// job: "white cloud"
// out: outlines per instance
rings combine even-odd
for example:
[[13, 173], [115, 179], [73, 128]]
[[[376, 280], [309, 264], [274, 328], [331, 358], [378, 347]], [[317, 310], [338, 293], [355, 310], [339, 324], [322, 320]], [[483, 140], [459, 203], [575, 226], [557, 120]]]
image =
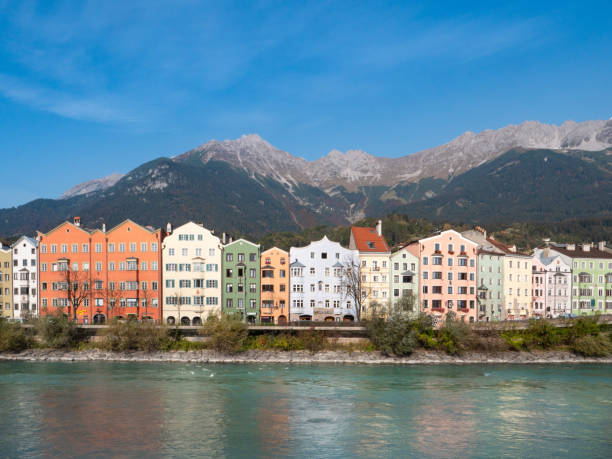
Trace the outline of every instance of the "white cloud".
[[79, 96], [32, 85], [7, 75], [0, 74], [0, 93], [7, 98], [29, 106], [65, 117], [80, 120], [103, 122], [139, 122], [139, 119], [112, 103], [110, 96], [94, 95]]

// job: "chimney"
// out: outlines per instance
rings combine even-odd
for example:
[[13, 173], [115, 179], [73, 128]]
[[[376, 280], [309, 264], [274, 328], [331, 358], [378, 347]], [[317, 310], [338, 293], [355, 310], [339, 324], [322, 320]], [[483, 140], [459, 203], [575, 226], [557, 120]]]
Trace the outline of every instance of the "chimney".
[[571, 251], [575, 250], [575, 244], [567, 244], [566, 247], [567, 250]]
[[233, 238], [231, 235], [229, 238], [229, 243], [232, 243], [233, 242]]
[[589, 252], [591, 247], [590, 243], [585, 243], [583, 244], [582, 245], [582, 251], [585, 252]]
[[508, 250], [513, 253], [515, 253], [517, 250], [516, 245], [513, 244], [512, 246], [508, 246]]
[[78, 227], [82, 226], [81, 225], [81, 218], [79, 216], [75, 216], [74, 219], [74, 225]]
[[167, 223], [166, 231], [168, 235], [172, 234], [172, 226], [170, 222]]
[[487, 234], [486, 230], [482, 227], [481, 226], [477, 226], [476, 225], [475, 230], [479, 232], [483, 235], [485, 239], [487, 238]]
[[550, 248], [548, 245], [544, 248], [543, 253], [544, 257], [546, 258], [550, 258]]
[[382, 236], [382, 221], [380, 220], [378, 220], [376, 226], [376, 231], [379, 237]]
[[606, 246], [606, 241], [600, 241], [598, 244], [598, 250], [603, 251], [605, 250]]
[[224, 231], [222, 234], [222, 242], [225, 246], [226, 242], [226, 234]]
[[102, 232], [105, 233], [106, 233], [106, 225], [104, 222], [102, 225]]

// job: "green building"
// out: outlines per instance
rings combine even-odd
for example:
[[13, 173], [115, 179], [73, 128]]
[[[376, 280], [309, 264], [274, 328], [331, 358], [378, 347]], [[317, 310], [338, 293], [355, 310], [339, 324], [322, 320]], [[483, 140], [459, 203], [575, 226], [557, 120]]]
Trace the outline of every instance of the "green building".
[[239, 313], [246, 322], [253, 324], [260, 323], [260, 246], [243, 239], [239, 239], [223, 246], [222, 275], [223, 290], [222, 295], [222, 312], [226, 314], [234, 314]]
[[481, 249], [478, 252], [477, 289], [478, 315], [478, 321], [488, 322], [501, 320], [505, 319], [504, 312], [504, 255], [505, 254]]
[[419, 261], [418, 257], [409, 252], [407, 248], [405, 247], [390, 255], [390, 299], [392, 311], [403, 312], [398, 310], [402, 304], [409, 305], [412, 303], [412, 310], [408, 311], [412, 317], [417, 317], [419, 313], [419, 300], [418, 296], [419, 288], [418, 284], [419, 280]]
[[561, 255], [563, 261], [572, 267], [572, 294], [571, 298], [573, 315], [590, 315], [598, 313], [604, 314], [612, 312], [612, 250], [607, 248], [603, 241], [597, 245], [589, 243], [578, 246], [571, 244], [551, 244], [550, 250]]

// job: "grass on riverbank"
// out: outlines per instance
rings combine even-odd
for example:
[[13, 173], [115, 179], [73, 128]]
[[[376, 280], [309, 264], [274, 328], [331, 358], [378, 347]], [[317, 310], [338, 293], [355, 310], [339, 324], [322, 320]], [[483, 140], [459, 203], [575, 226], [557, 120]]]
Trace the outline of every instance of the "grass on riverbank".
[[249, 350], [295, 351], [304, 350], [313, 354], [325, 350], [338, 350], [367, 352], [377, 350], [388, 356], [407, 356], [417, 349], [425, 349], [457, 355], [470, 351], [487, 353], [501, 351], [565, 350], [587, 357], [603, 357], [612, 355], [612, 337], [609, 326], [600, 325], [597, 316], [579, 318], [569, 322], [567, 327], [557, 327], [544, 320], [532, 320], [526, 329], [508, 329], [500, 331], [493, 326], [476, 332], [467, 324], [449, 317], [442, 327], [435, 329], [430, 317], [422, 316], [417, 319], [411, 319], [398, 315], [389, 319], [375, 318], [365, 322], [370, 340], [352, 344], [342, 344], [339, 340], [327, 337], [321, 332], [307, 329], [292, 333], [249, 335], [247, 325], [233, 317], [208, 319], [199, 333], [207, 338], [207, 342], [196, 342], [187, 340], [178, 333], [178, 329], [146, 322], [112, 321], [109, 327], [93, 340], [83, 335], [81, 330], [64, 315], [56, 315], [33, 320], [33, 328], [26, 328], [0, 319], [0, 351], [16, 352], [33, 348], [44, 348], [82, 350], [96, 348], [114, 351], [184, 351], [210, 349], [226, 354], [233, 354]]
[[577, 318], [568, 323], [566, 327], [557, 327], [545, 320], [532, 320], [526, 329], [512, 329], [500, 331], [492, 326], [488, 329], [480, 330], [477, 334], [468, 324], [455, 319], [453, 315], [449, 315], [445, 323], [439, 329], [434, 329], [430, 316], [422, 316], [415, 320], [400, 316], [392, 317], [388, 320], [381, 318], [374, 318], [366, 323], [373, 344], [385, 355], [405, 356], [411, 354], [415, 349], [420, 348], [442, 351], [452, 355], [458, 355], [468, 351], [485, 352], [505, 351], [568, 350], [587, 357], [603, 357], [612, 355], [612, 337], [607, 327], [601, 325], [597, 316]]

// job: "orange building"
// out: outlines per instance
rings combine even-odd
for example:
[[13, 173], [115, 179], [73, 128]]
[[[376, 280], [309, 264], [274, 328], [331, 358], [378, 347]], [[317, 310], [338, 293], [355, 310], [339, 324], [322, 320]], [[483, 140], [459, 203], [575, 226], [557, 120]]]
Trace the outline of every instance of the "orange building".
[[274, 247], [261, 253], [261, 302], [260, 315], [262, 324], [269, 323], [287, 323], [289, 316], [289, 271], [288, 267], [289, 257], [289, 253], [280, 249]]
[[104, 225], [102, 229], [88, 230], [81, 227], [79, 218], [75, 216], [74, 223], [65, 222], [47, 233], [38, 233], [40, 256], [40, 281], [41, 314], [50, 314], [61, 308], [80, 323], [103, 323], [112, 317], [148, 319], [161, 321], [162, 314], [160, 300], [162, 293], [161, 270], [161, 242], [165, 234], [161, 230], [141, 226], [130, 220], [126, 220], [107, 232]]

